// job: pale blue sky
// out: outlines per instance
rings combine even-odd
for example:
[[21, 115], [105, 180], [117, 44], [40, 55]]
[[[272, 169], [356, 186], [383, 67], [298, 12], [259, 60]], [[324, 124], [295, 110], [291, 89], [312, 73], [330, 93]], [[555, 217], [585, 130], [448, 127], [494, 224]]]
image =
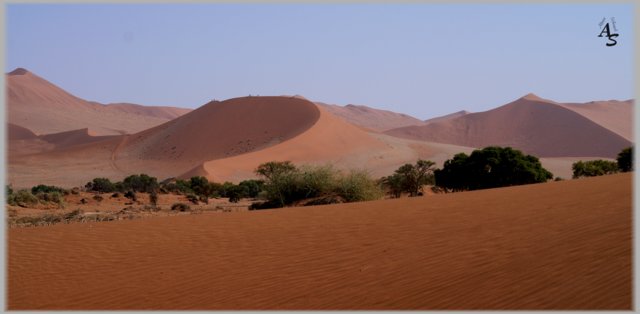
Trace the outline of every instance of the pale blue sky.
[[[338, 104], [359, 104], [406, 113], [424, 119], [461, 110], [484, 111], [506, 103], [530, 92], [558, 101], [567, 102], [633, 98], [633, 6], [628, 4], [511, 5], [427, 4], [212, 4], [7, 4], [7, 49], [6, 72], [18, 67], [27, 68], [79, 97], [104, 103], [123, 102], [196, 108], [212, 99], [224, 99], [248, 95], [300, 94], [312, 100]], [[601, 32], [598, 24], [603, 17], [615, 17], [619, 35], [616, 47], [605, 47], [606, 39], [596, 37]]]

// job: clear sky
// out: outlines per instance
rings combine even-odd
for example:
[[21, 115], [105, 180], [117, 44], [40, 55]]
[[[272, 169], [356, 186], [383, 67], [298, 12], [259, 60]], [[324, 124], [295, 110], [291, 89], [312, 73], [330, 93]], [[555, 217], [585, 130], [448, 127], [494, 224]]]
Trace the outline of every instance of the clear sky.
[[[79, 97], [104, 103], [123, 102], [196, 108], [213, 99], [224, 99], [249, 95], [302, 95], [312, 100], [342, 105], [358, 104], [405, 113], [424, 119], [465, 109], [474, 112], [487, 110], [509, 102], [531, 92], [545, 98], [566, 102], [633, 98], [633, 7], [629, 4], [510, 4], [473, 5], [467, 4], [209, 4], [7, 4], [7, 48], [6, 73], [17, 67], [26, 68]], [[601, 19], [614, 17], [619, 35], [616, 46], [606, 47], [607, 38], [599, 38]]]

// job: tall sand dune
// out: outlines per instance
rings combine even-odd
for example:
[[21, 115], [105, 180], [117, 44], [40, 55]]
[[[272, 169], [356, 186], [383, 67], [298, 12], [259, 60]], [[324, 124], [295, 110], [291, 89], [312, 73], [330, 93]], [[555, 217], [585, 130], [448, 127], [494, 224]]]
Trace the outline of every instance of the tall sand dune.
[[[540, 157], [567, 157], [584, 156], [615, 157], [620, 150], [632, 144], [629, 140], [606, 128], [577, 112], [551, 101], [530, 94], [513, 102], [495, 109], [484, 112], [467, 114], [457, 118], [432, 123], [422, 126], [416, 126], [394, 129], [384, 133], [391, 135], [406, 138], [481, 148], [489, 145], [510, 146]], [[630, 115], [627, 119], [632, 120]]]
[[161, 160], [202, 161], [226, 157], [249, 152], [273, 145], [294, 137], [312, 127], [318, 119], [319, 112], [316, 106], [308, 101], [292, 97], [274, 97], [244, 97], [227, 100], [222, 102], [213, 101], [181, 117], [159, 126], [133, 135], [123, 148], [122, 158], [132, 157], [148, 160]]
[[210, 179], [221, 181], [227, 180], [236, 182], [242, 179], [255, 176], [253, 173], [257, 166], [267, 161], [283, 161], [288, 160], [298, 164], [332, 164], [344, 169], [369, 169], [372, 175], [379, 176], [391, 174], [399, 166], [408, 162], [414, 162], [417, 158], [430, 159], [441, 164], [456, 153], [471, 149], [458, 146], [402, 140], [374, 132], [369, 132], [330, 113], [325, 107], [319, 106], [320, 117], [313, 127], [305, 132], [283, 143], [261, 150], [228, 158], [218, 159], [204, 163], [204, 168]]
[[67, 131], [88, 128], [97, 135], [110, 135], [137, 132], [160, 124], [182, 115], [191, 110], [179, 108], [143, 106], [131, 104], [120, 104], [106, 105], [81, 99], [69, 93], [26, 69], [19, 68], [6, 75], [6, 82], [8, 117], [8, 122], [27, 128], [40, 135]]
[[594, 178], [478, 191], [370, 202], [223, 214], [206, 214], [99, 223], [74, 224], [8, 230], [7, 306], [9, 310], [468, 310], [632, 310], [632, 173]]

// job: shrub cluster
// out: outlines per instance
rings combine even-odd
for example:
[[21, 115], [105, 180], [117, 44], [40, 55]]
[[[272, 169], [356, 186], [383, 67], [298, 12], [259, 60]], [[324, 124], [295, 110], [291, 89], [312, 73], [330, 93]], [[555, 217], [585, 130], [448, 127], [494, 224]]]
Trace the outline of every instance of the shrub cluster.
[[598, 176], [612, 174], [619, 172], [626, 172], [633, 171], [633, 147], [627, 147], [620, 151], [615, 162], [603, 160], [602, 159], [586, 161], [580, 161], [573, 163], [572, 167], [573, 173], [573, 178], [588, 177]]
[[64, 195], [68, 194], [68, 191], [59, 187], [42, 185], [32, 187], [31, 189], [22, 189], [14, 192], [10, 185], [6, 187], [6, 201], [8, 205], [26, 207], [30, 205], [43, 204], [57, 204], [60, 208], [64, 207]]
[[255, 172], [265, 179], [263, 187], [266, 202], [255, 206], [253, 209], [281, 207], [291, 205], [302, 200], [311, 199], [316, 202], [320, 199], [328, 199], [349, 201], [363, 201], [377, 199], [382, 197], [382, 191], [365, 171], [352, 171], [346, 174], [336, 170], [330, 166], [303, 166], [299, 168], [288, 161], [283, 162], [270, 162], [260, 165]]
[[573, 178], [588, 177], [598, 176], [616, 173], [618, 172], [618, 165], [616, 162], [603, 160], [591, 160], [589, 161], [580, 161], [573, 163], [572, 167], [573, 173]]

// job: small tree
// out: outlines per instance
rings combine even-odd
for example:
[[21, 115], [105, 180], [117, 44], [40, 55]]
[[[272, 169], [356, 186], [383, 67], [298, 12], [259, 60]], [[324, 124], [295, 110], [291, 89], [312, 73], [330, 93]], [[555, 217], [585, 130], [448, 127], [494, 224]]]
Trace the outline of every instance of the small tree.
[[419, 159], [415, 165], [407, 163], [396, 170], [394, 174], [382, 180], [383, 185], [386, 186], [393, 197], [400, 197], [401, 193], [404, 192], [409, 193], [409, 196], [417, 196], [422, 194], [423, 186], [434, 182], [433, 175], [435, 162]]
[[617, 161], [618, 169], [623, 172], [626, 172], [633, 171], [633, 147], [627, 147], [620, 152], [617, 157]]

